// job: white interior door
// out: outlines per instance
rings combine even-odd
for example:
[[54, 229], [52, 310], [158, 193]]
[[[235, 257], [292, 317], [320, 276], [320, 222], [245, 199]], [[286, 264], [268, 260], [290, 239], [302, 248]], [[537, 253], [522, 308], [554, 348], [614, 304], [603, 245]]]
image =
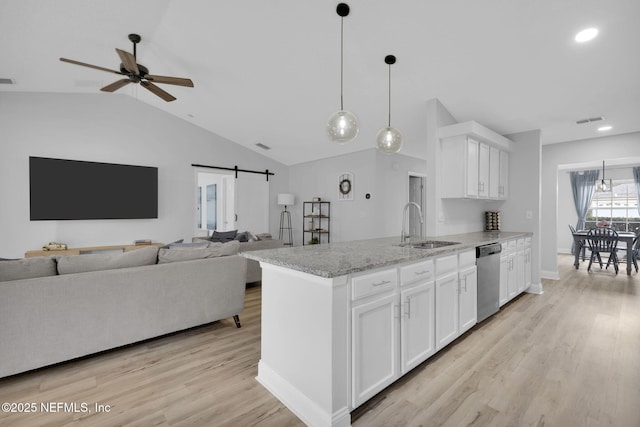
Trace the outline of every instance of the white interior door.
[[232, 229], [236, 229], [240, 232], [246, 231], [250, 231], [254, 233], [264, 233], [269, 232], [269, 184], [264, 175], [260, 174], [240, 173], [235, 181], [235, 215], [234, 213], [235, 224]]

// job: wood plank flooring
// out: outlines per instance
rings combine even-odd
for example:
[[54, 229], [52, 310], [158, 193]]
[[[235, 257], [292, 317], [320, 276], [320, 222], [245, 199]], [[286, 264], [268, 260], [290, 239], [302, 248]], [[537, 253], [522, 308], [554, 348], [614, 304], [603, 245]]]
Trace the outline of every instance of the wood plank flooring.
[[[351, 419], [354, 426], [618, 426], [640, 427], [640, 276], [635, 272], [630, 276], [597, 270], [587, 273], [585, 265], [579, 270], [573, 269], [571, 256], [559, 256], [561, 281], [543, 281], [545, 293], [541, 295], [524, 294], [503, 308], [498, 314], [479, 325], [354, 412]], [[260, 287], [248, 288], [241, 329], [236, 329], [231, 319], [32, 372], [0, 380], [0, 402], [37, 403], [36, 413], [0, 413], [0, 426], [296, 426], [304, 424], [255, 380], [260, 352]], [[56, 402], [78, 405], [77, 412], [44, 413], [39, 405]], [[96, 404], [109, 405], [109, 412], [96, 412]], [[89, 412], [82, 412], [82, 403], [86, 403]]]

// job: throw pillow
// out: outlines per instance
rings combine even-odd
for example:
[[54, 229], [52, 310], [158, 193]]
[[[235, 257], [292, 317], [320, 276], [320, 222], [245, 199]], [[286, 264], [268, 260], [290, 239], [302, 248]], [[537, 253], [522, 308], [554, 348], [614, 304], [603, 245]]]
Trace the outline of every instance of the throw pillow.
[[241, 232], [243, 233], [238, 233], [234, 239], [240, 242], [248, 242], [249, 240], [248, 236], [248, 232]]
[[254, 242], [259, 240], [257, 236], [249, 231], [247, 231], [248, 241], [250, 242]]
[[58, 274], [68, 274], [133, 267], [156, 264], [157, 259], [158, 249], [155, 245], [126, 252], [115, 254], [88, 254], [72, 256], [58, 256]]
[[233, 231], [220, 232], [214, 231], [211, 236], [210, 240], [214, 242], [226, 242], [231, 241], [235, 238], [237, 234], [237, 230], [231, 230]]
[[237, 254], [239, 251], [240, 243], [237, 241], [231, 241], [226, 243], [211, 243], [208, 247], [204, 248], [167, 249], [160, 249], [158, 256], [158, 264], [165, 263], [219, 257], [233, 255]]
[[56, 262], [55, 258], [51, 256], [45, 257], [37, 257], [14, 260], [9, 260], [3, 261], [0, 265], [0, 282], [6, 281], [51, 276], [56, 275]]

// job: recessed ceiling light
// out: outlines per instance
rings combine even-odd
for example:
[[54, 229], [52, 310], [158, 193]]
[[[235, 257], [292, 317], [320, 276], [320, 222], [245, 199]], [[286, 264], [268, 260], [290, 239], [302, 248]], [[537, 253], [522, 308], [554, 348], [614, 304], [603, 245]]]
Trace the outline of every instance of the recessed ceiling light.
[[612, 129], [612, 126], [606, 125], [608, 126], [603, 126], [598, 128], [597, 130], [603, 132], [603, 131], [607, 131]]
[[589, 41], [596, 37], [598, 33], [598, 29], [596, 28], [588, 28], [583, 30], [576, 34], [575, 39], [575, 41], [580, 42], [584, 42]]

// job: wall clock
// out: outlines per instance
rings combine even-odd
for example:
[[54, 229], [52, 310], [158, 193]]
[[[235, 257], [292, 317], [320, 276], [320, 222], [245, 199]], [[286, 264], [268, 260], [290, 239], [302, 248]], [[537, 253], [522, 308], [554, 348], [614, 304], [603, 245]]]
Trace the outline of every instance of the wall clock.
[[338, 177], [338, 200], [353, 200], [353, 173], [345, 172]]

